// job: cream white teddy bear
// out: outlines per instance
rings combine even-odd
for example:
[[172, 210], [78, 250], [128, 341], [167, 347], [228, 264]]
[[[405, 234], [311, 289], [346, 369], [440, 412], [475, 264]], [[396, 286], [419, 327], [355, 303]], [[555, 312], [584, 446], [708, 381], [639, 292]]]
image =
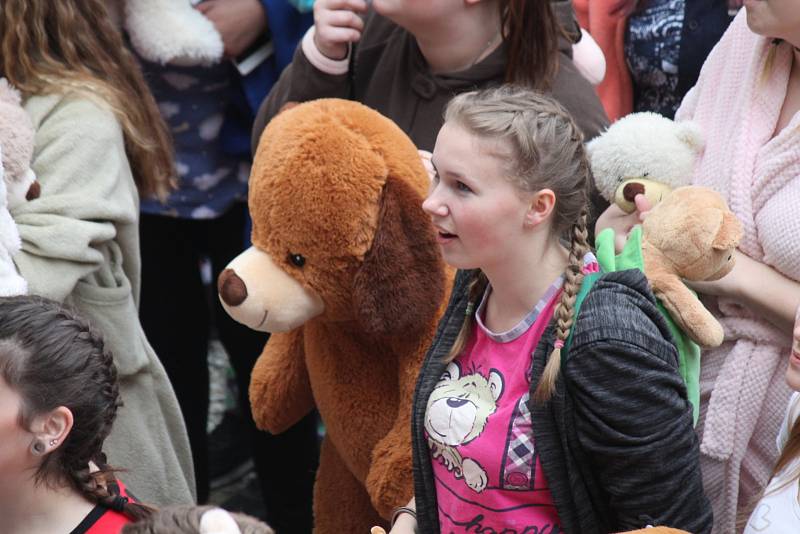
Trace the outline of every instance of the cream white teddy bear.
[[602, 134], [587, 144], [591, 168], [597, 188], [603, 197], [629, 213], [635, 210], [634, 197], [643, 193], [653, 206], [673, 189], [685, 185], [689, 185], [695, 163], [704, 147], [704, 140], [698, 126], [691, 122], [676, 122], [655, 113], [642, 112], [628, 115], [615, 122]]
[[216, 64], [222, 60], [224, 49], [222, 38], [211, 21], [193, 7], [199, 0], [116, 0], [109, 5], [112, 15], [127, 32], [133, 46], [141, 57], [151, 62], [184, 66]]
[[[27, 284], [17, 271], [11, 256], [21, 250], [21, 241], [18, 229], [10, 214], [8, 207], [7, 190], [5, 178], [6, 172], [0, 163], [0, 297], [27, 294]], [[0, 147], [0, 157], [2, 157], [2, 151]]]
[[27, 293], [27, 283], [18, 273], [11, 257], [21, 249], [21, 241], [18, 229], [9, 211], [19, 204], [39, 196], [40, 187], [30, 166], [34, 143], [34, 127], [26, 112], [21, 106], [21, 96], [4, 78], [0, 78], [0, 297]]

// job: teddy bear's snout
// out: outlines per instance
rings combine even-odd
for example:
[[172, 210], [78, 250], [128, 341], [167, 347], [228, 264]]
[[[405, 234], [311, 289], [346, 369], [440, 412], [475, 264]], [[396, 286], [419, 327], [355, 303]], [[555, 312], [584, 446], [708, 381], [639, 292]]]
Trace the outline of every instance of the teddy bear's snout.
[[34, 180], [31, 184], [26, 194], [26, 200], [30, 201], [39, 198], [41, 191], [41, 186], [38, 181], [39, 180]]
[[248, 295], [247, 288], [243, 280], [232, 269], [228, 268], [223, 271], [219, 276], [218, 281], [218, 291], [221, 298], [227, 306], [235, 307], [244, 302]]

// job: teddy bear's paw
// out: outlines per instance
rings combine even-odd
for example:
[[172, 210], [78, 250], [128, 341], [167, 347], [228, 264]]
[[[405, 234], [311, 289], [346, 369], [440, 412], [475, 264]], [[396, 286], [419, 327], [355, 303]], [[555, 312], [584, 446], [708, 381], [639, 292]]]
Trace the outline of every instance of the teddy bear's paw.
[[702, 348], [714, 348], [720, 346], [724, 340], [724, 332], [722, 326], [714, 319], [708, 321], [707, 324], [701, 325], [694, 329], [690, 335]]
[[188, 0], [127, 0], [125, 8], [125, 26], [135, 49], [146, 60], [162, 64], [170, 64], [182, 66], [209, 65], [220, 62], [224, 51], [222, 39], [212, 22], [189, 4]]
[[470, 488], [479, 493], [485, 489], [488, 481], [487, 475], [484, 469], [474, 460], [467, 458], [463, 460], [462, 469], [463, 475], [465, 481]]

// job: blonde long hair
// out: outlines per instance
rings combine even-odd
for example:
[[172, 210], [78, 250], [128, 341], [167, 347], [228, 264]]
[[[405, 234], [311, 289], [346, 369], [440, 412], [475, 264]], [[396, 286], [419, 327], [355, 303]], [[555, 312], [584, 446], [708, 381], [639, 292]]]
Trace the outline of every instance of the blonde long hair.
[[[560, 300], [555, 310], [557, 341], [565, 342], [574, 320], [573, 309], [578, 291], [583, 280], [583, 257], [590, 249], [587, 229], [589, 209], [589, 167], [583, 144], [583, 135], [567, 111], [553, 99], [520, 86], [507, 85], [501, 87], [464, 93], [451, 100], [445, 111], [445, 121], [458, 124], [477, 136], [504, 142], [512, 151], [509, 173], [515, 185], [524, 191], [533, 192], [546, 188], [553, 190], [557, 199], [553, 214], [553, 232], [569, 242], [569, 261], [564, 273], [565, 281]], [[534, 395], [535, 400], [542, 402], [551, 398], [559, 374], [561, 350], [558, 343], [549, 357]], [[470, 316], [465, 321], [448, 357], [452, 360], [461, 352], [472, 334], [475, 319]], [[470, 284], [468, 309], [473, 310], [489, 282], [483, 273], [478, 272]]]
[[112, 23], [104, 0], [1, 0], [0, 7], [0, 72], [26, 96], [49, 93], [77, 92], [90, 98], [99, 99], [111, 109], [121, 124], [124, 135], [126, 152], [140, 193], [165, 198], [173, 171], [172, 150], [170, 136], [137, 63], [125, 46], [120, 33]]

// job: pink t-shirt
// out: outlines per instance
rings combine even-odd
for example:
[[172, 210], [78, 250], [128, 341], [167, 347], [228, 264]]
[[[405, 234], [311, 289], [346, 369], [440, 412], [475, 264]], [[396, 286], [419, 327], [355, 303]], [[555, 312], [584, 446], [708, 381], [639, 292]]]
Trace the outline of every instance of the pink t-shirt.
[[479, 532], [513, 534], [554, 534], [561, 531], [558, 515], [533, 442], [532, 423], [528, 407], [532, 354], [551, 318], [559, 297], [562, 283], [560, 278], [550, 288], [535, 308], [512, 330], [500, 334], [489, 331], [481, 321], [489, 289], [477, 311], [474, 334], [462, 353], [449, 366], [429, 398], [425, 420], [425, 430], [432, 456], [441, 533]]

